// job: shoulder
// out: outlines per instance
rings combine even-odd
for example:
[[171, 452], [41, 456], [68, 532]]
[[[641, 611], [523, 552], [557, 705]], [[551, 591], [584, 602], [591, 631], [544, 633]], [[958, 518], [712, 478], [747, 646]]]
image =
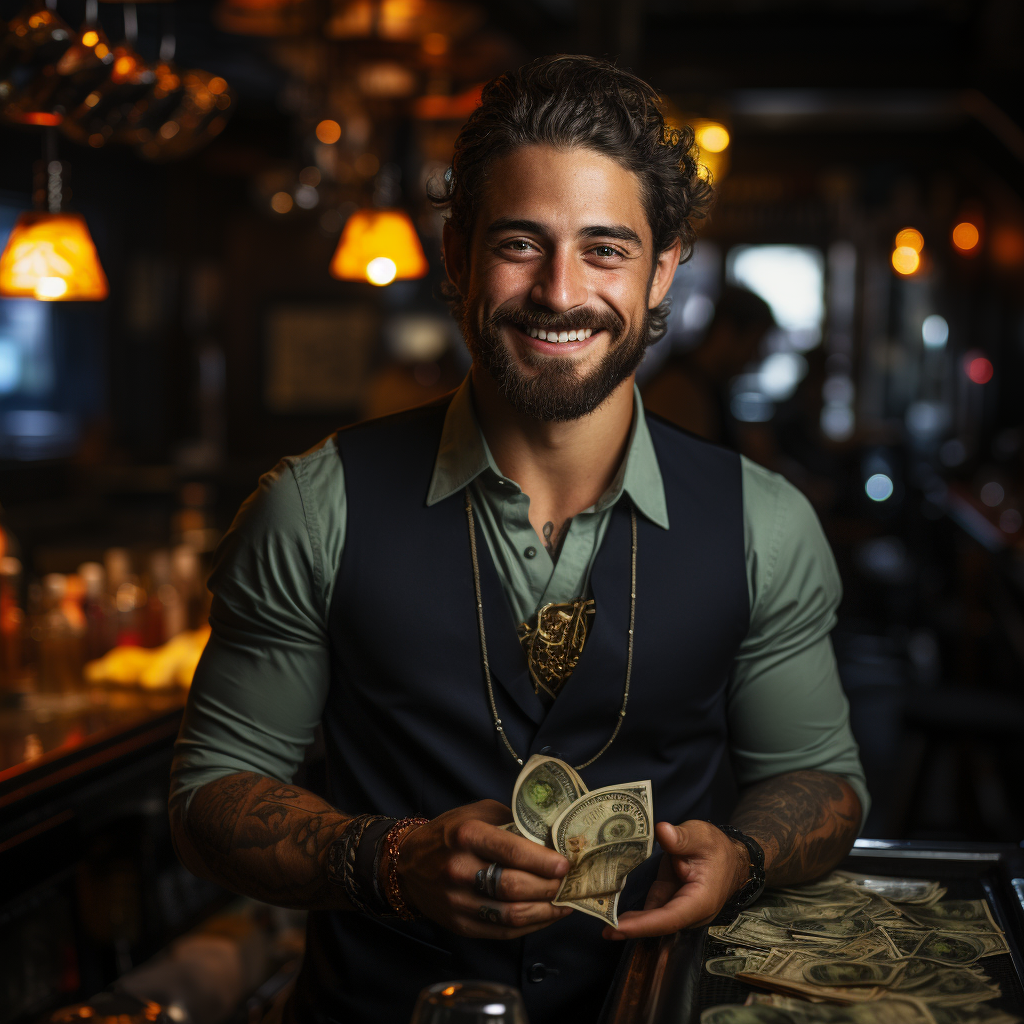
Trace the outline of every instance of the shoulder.
[[655, 412], [645, 409], [647, 425], [656, 446], [667, 454], [679, 454], [697, 458], [708, 463], [733, 465], [738, 469], [741, 457], [732, 449], [717, 443], [687, 429]]
[[831, 550], [817, 515], [808, 499], [800, 490], [782, 476], [761, 466], [745, 457], [741, 457], [745, 540], [750, 571], [752, 598], [756, 599], [787, 580], [809, 582], [808, 575], [815, 577], [819, 585], [838, 596], [840, 589], [839, 576]]

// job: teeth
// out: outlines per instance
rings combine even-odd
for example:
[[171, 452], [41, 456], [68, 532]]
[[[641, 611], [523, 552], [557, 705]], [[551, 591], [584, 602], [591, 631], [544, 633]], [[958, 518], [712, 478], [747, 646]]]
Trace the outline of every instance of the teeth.
[[539, 340], [555, 343], [564, 343], [589, 339], [593, 333], [593, 329], [582, 329], [557, 332], [530, 327], [524, 329], [530, 336]]

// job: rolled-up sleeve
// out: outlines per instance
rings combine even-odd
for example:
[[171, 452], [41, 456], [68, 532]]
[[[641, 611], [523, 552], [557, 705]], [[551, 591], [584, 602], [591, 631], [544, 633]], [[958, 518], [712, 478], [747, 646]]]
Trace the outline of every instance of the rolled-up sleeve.
[[[285, 460], [260, 479], [258, 490], [246, 500], [217, 551], [209, 585], [213, 595], [210, 618], [211, 635], [195, 675], [175, 749], [171, 777], [171, 804], [186, 803], [197, 788], [217, 778], [245, 770], [283, 781], [291, 781], [319, 722], [329, 686], [329, 661], [326, 617], [332, 579], [330, 548], [340, 548], [345, 512], [342, 470], [332, 438], [303, 457]], [[330, 483], [330, 515], [335, 535], [326, 546], [320, 504], [325, 476]]]
[[788, 771], [812, 769], [842, 775], [858, 795], [865, 818], [870, 801], [829, 634], [834, 626], [842, 589], [835, 561], [815, 513], [804, 496], [781, 477], [744, 459], [743, 474], [748, 587], [751, 605], [750, 627], [737, 655], [729, 692], [729, 724], [732, 761], [738, 784], [745, 786]]

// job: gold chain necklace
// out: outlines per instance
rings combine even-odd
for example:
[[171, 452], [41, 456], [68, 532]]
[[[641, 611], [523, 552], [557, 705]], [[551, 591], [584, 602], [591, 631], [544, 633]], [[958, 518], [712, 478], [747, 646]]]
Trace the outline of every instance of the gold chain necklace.
[[[495, 728], [513, 759], [521, 766], [525, 763], [510, 743], [504, 730], [496, 706], [487, 648], [481, 591], [481, 585], [476, 542], [474, 513], [468, 486], [465, 491], [465, 507], [468, 523], [481, 651], [488, 699]], [[592, 764], [607, 751], [617, 737], [625, 717], [630, 690], [633, 653], [635, 610], [636, 578], [637, 524], [635, 509], [631, 507], [631, 598], [627, 653], [627, 662], [622, 704], [612, 733], [602, 748], [589, 760], [573, 767], [578, 771]]]

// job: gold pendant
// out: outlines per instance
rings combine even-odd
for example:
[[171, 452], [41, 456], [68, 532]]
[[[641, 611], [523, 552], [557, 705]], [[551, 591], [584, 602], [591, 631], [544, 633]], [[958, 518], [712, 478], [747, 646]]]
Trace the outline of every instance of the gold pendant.
[[516, 628], [527, 659], [535, 693], [542, 690], [554, 699], [558, 696], [577, 664], [582, 653], [590, 624], [596, 612], [594, 599], [580, 599], [567, 603], [549, 603], [538, 610], [535, 623], [524, 622]]

